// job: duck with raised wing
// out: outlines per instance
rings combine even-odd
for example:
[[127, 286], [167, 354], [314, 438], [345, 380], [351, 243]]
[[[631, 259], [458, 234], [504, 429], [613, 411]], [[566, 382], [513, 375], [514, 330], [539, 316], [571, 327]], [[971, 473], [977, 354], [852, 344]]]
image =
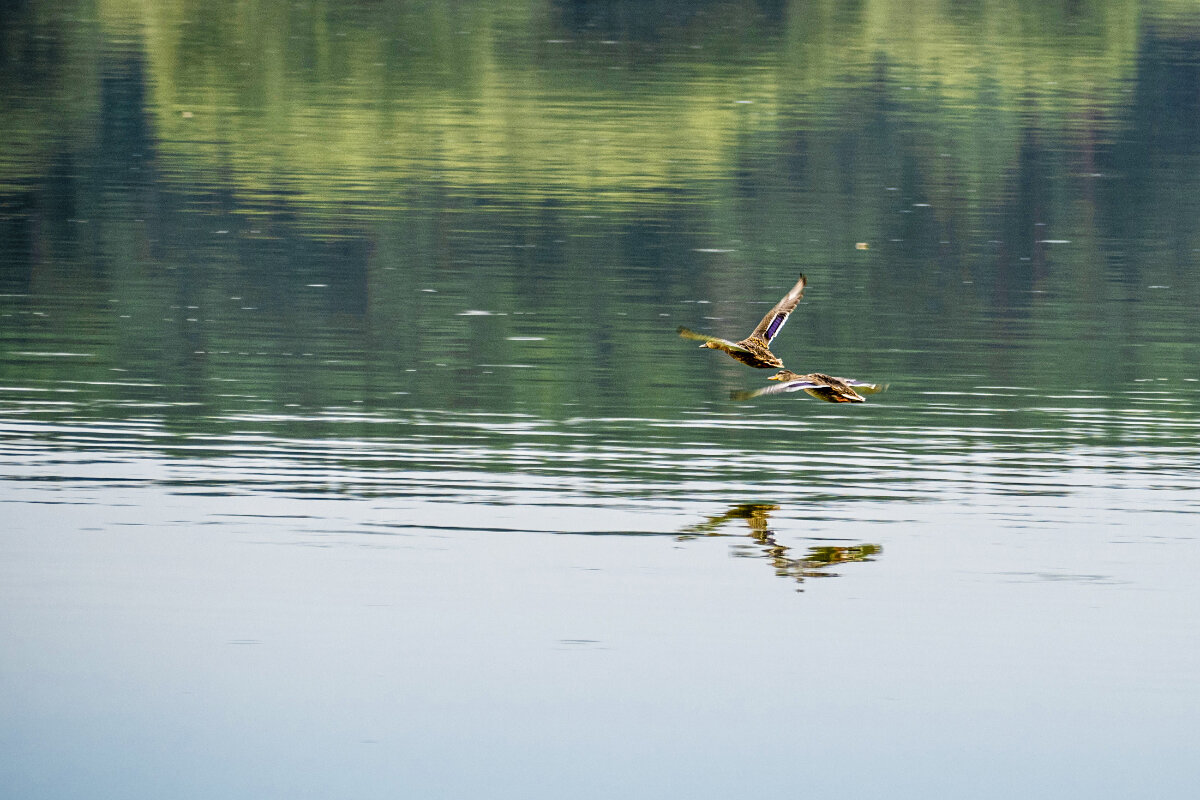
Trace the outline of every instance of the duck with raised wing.
[[765, 316], [749, 336], [737, 343], [695, 332], [685, 327], [679, 327], [678, 332], [681, 337], [705, 342], [701, 347], [721, 350], [740, 362], [756, 368], [782, 368], [784, 363], [770, 351], [770, 344], [779, 333], [802, 297], [806, 282], [805, 276], [801, 275], [797, 283]]
[[768, 379], [781, 382], [777, 385], [751, 391], [739, 391], [731, 393], [731, 400], [746, 400], [763, 396], [800, 391], [827, 402], [846, 403], [866, 402], [862, 394], [871, 394], [883, 391], [885, 386], [818, 373], [801, 375], [788, 370], [782, 370]]

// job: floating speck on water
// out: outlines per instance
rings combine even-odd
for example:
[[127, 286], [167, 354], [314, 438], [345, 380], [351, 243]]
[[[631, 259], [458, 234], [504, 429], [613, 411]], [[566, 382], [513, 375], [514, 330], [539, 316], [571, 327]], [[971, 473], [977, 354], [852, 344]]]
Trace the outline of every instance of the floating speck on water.
[[1042, 244], [1066, 244], [1071, 243], [1071, 240], [1059, 239], [1046, 239], [1042, 240], [1038, 240], [1037, 243]]
[[319, 283], [313, 283], [309, 284], [305, 284], [307, 288], [327, 288], [329, 284]]
[[545, 337], [531, 336], [511, 336], [505, 338], [509, 341], [545, 341]]

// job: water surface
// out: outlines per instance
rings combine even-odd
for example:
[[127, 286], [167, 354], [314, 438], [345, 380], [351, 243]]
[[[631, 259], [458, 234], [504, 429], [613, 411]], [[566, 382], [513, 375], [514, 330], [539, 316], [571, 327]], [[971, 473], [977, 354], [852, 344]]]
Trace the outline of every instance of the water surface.
[[[1200, 162], [1196, 144], [1200, 19], [1188, 4], [655, 3], [309, 4], [229, 2], [157, 5], [24, 2], [5, 12], [0, 32], [0, 553], [0, 781], [23, 797], [396, 797], [1191, 796], [1200, 663], [1195, 636], [1200, 518]], [[678, 325], [740, 339], [803, 271], [811, 286], [774, 348], [789, 366], [888, 384], [864, 405], [830, 405], [799, 395], [734, 402], [730, 393], [766, 385], [765, 375], [675, 336]]]

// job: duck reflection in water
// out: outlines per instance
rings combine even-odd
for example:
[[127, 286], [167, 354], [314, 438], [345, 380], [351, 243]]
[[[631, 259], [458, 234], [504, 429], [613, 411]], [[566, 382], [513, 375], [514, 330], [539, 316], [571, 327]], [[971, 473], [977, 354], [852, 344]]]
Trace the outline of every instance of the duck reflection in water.
[[801, 584], [808, 578], [835, 577], [839, 574], [827, 570], [830, 566], [842, 563], [871, 561], [883, 551], [881, 545], [867, 543], [847, 546], [822, 545], [809, 547], [803, 556], [793, 556], [789, 547], [778, 542], [769, 526], [769, 514], [780, 509], [780, 505], [766, 504], [740, 504], [732, 507], [723, 514], [709, 517], [704, 521], [687, 527], [680, 531], [679, 538], [684, 540], [705, 536], [726, 536], [719, 530], [731, 521], [744, 520], [750, 529], [749, 536], [755, 543], [735, 547], [735, 556], [751, 558], [765, 558], [773, 565], [776, 576], [793, 578]]
[[887, 386], [862, 381], [831, 376], [822, 373], [798, 374], [786, 369], [768, 378], [781, 383], [756, 390], [731, 392], [731, 399], [741, 401], [764, 396], [801, 391], [824, 401], [838, 403], [858, 403], [865, 402], [864, 394], [873, 394], [883, 391]]

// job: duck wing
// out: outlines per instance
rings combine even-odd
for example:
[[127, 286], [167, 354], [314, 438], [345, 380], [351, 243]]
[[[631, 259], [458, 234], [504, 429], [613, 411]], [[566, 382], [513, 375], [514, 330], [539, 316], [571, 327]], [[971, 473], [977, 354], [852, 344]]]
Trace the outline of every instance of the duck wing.
[[760, 337], [768, 344], [775, 338], [782, 329], [788, 318], [803, 296], [803, 291], [806, 285], [806, 277], [802, 274], [797, 282], [791, 289], [764, 317], [748, 338]]
[[706, 342], [713, 342], [721, 345], [723, 349], [746, 353], [752, 352], [746, 348], [736, 343], [721, 338], [695, 332], [685, 327], [678, 327], [678, 334], [683, 338]]
[[810, 389], [826, 388], [825, 384], [810, 380], [804, 379], [778, 383], [755, 390], [733, 391], [730, 395], [731, 399], [742, 401], [764, 396], [788, 393]]
[[880, 385], [858, 380], [831, 376], [820, 374], [813, 374], [804, 377], [815, 378], [824, 385], [834, 388], [849, 387], [861, 394], [871, 394], [883, 391], [887, 385]]

